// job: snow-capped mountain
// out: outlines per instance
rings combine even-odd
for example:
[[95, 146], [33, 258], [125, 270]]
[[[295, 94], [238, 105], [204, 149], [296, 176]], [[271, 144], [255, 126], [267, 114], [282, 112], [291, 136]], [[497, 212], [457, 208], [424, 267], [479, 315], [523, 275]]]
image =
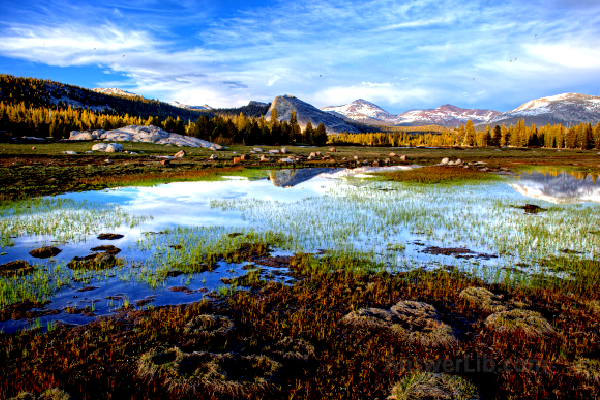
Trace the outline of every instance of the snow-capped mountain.
[[466, 123], [470, 118], [474, 124], [485, 123], [490, 120], [495, 116], [501, 113], [497, 111], [478, 109], [464, 109], [447, 104], [434, 109], [418, 110], [413, 110], [407, 111], [398, 115], [396, 125], [416, 126], [433, 124], [451, 127], [460, 125]]
[[600, 96], [596, 96], [576, 93], [563, 93], [563, 94], [548, 96], [533, 100], [526, 103], [513, 110], [501, 114], [494, 117], [490, 120], [490, 124], [508, 124], [513, 123], [522, 117], [525, 121], [525, 125], [529, 125], [533, 124], [540, 125], [559, 123], [566, 124], [584, 122], [590, 122], [595, 123], [600, 120]]
[[396, 116], [384, 110], [378, 106], [362, 99], [359, 99], [349, 104], [338, 106], [334, 106], [321, 108], [322, 111], [333, 112], [344, 115], [344, 116], [356, 121], [370, 123], [379, 123], [383, 122], [392, 123], [396, 120]]
[[367, 123], [394, 125], [405, 125], [412, 126], [436, 124], [446, 126], [456, 126], [467, 122], [470, 117], [474, 124], [487, 121], [496, 115], [501, 113], [497, 111], [473, 109], [464, 109], [449, 105], [444, 105], [435, 109], [417, 110], [413, 110], [407, 111], [398, 115], [394, 115], [371, 103], [361, 99], [349, 104], [335, 107], [327, 107], [320, 109], [329, 112], [335, 115], [342, 115], [356, 121]]
[[97, 92], [105, 94], [119, 95], [132, 96], [138, 96], [137, 94], [130, 92], [117, 88], [94, 88], [90, 90]]
[[202, 106], [191, 106], [180, 103], [176, 101], [169, 103], [169, 104], [176, 107], [191, 110], [207, 110], [214, 109], [206, 104]]

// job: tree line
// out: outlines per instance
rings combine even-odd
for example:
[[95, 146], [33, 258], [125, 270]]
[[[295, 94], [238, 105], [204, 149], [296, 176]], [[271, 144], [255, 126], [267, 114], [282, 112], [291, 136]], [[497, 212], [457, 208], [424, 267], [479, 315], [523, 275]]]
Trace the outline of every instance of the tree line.
[[534, 124], [526, 127], [524, 119], [520, 119], [516, 124], [504, 125], [496, 125], [491, 129], [488, 123], [482, 131], [477, 132], [470, 118], [467, 123], [455, 128], [439, 133], [414, 134], [405, 132], [357, 134], [342, 134], [330, 137], [330, 143], [343, 145], [378, 146], [492, 146], [535, 147], [560, 148], [600, 149], [600, 121], [594, 126], [590, 123], [580, 123], [570, 127], [559, 124], [549, 124], [538, 127]]
[[186, 122], [178, 116], [174, 118], [169, 116], [163, 120], [157, 116], [151, 116], [145, 119], [139, 116], [117, 115], [104, 111], [95, 111], [85, 108], [61, 108], [57, 105], [49, 107], [43, 106], [37, 107], [24, 102], [10, 103], [0, 102], [0, 130], [12, 136], [28, 136], [44, 138], [63, 139], [70, 137], [70, 131], [86, 131], [100, 129], [108, 130], [130, 125], [152, 125], [163, 128], [165, 131], [193, 137], [225, 145], [238, 144], [246, 145], [263, 144], [267, 145], [280, 144], [297, 144], [326, 145], [328, 138], [325, 125], [321, 122], [315, 129], [309, 121], [305, 128], [301, 130], [294, 112], [290, 122], [277, 120], [277, 110], [273, 109], [273, 117], [268, 122], [263, 115], [259, 118], [247, 117], [242, 113], [233, 117], [201, 115], [194, 122], [189, 118]]

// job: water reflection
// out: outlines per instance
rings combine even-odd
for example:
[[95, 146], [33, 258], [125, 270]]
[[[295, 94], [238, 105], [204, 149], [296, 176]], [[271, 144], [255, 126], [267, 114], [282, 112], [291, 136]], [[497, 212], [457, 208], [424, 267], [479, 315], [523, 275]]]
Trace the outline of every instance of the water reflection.
[[557, 203], [600, 202], [600, 182], [597, 182], [597, 176], [593, 174], [589, 174], [582, 172], [560, 172], [556, 171], [548, 172], [537, 172], [523, 173], [515, 177], [513, 181], [508, 183], [512, 187], [518, 192], [524, 196], [540, 200]]

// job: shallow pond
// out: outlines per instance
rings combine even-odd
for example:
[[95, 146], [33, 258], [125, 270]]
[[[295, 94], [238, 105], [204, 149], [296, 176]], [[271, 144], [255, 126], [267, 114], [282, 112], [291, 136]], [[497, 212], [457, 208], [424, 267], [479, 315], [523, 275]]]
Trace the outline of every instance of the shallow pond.
[[[45, 206], [31, 204], [18, 210], [5, 210], [0, 218], [3, 236], [0, 263], [23, 259], [36, 267], [36, 273], [24, 277], [0, 278], [0, 302], [3, 307], [24, 298], [51, 301], [44, 308], [62, 310], [68, 307], [89, 308], [96, 315], [106, 314], [127, 303], [145, 307], [198, 301], [212, 291], [226, 292], [228, 287], [220, 279], [245, 275], [249, 269], [260, 268], [260, 276], [291, 283], [287, 268], [270, 267], [232, 260], [217, 261], [209, 271], [199, 271], [189, 267], [206, 263], [210, 255], [232, 252], [245, 243], [262, 242], [270, 245], [273, 255], [292, 255], [297, 251], [333, 254], [340, 257], [362, 257], [394, 271], [416, 268], [460, 268], [492, 278], [500, 267], [527, 274], [541, 269], [514, 266], [518, 263], [535, 266], [537, 260], [562, 254], [561, 249], [573, 249], [572, 257], [596, 258], [600, 248], [599, 235], [589, 233], [600, 227], [597, 204], [578, 204], [598, 197], [596, 183], [559, 176], [528, 174], [492, 182], [460, 185], [410, 185], [356, 177], [380, 170], [367, 168], [353, 171], [337, 169], [315, 169], [272, 171], [263, 179], [250, 180], [236, 177], [206, 182], [179, 182], [143, 187], [129, 187], [99, 191], [70, 193], [58, 197]], [[112, 244], [122, 250], [117, 255], [119, 266], [98, 271], [72, 270], [65, 265], [76, 256], [92, 254], [91, 247]], [[43, 329], [51, 319], [75, 324], [88, 322], [95, 317], [63, 311], [37, 319]], [[28, 252], [42, 245], [54, 245], [63, 250], [48, 260], [34, 259]], [[13, 332], [31, 325], [35, 321], [22, 318], [0, 322], [4, 332]], [[534, 202], [546, 211], [530, 215], [515, 207]], [[97, 234], [109, 232], [124, 235], [119, 240], [99, 240]], [[71, 236], [53, 234], [62, 230], [77, 232]], [[174, 286], [187, 286], [186, 291], [172, 291]], [[585, 196], [571, 196], [578, 191], [587, 191]], [[565, 197], [571, 198], [567, 204], [560, 202]]]

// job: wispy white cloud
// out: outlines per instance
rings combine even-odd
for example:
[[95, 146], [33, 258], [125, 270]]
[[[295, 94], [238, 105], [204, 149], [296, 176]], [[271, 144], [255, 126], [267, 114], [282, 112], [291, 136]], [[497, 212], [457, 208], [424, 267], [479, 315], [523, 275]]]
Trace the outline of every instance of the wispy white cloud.
[[[505, 110], [538, 96], [570, 91], [600, 92], [600, 57], [595, 49], [600, 37], [600, 8], [585, 0], [578, 7], [565, 0], [552, 0], [554, 7], [547, 7], [544, 1], [529, 3], [526, 11], [519, 0], [465, 2], [458, 0], [419, 0], [415, 2], [376, 0], [357, 2], [313, 0], [292, 3], [281, 1], [248, 3], [221, 13], [191, 0], [160, 5], [152, 1], [125, 0], [113, 5], [84, 4], [64, 0], [55, 8], [45, 7], [36, 13], [50, 21], [16, 19], [0, 21], [0, 56], [65, 67], [86, 66], [102, 70], [107, 78], [125, 77], [110, 83], [148, 96], [191, 104], [210, 104], [215, 107], [239, 106], [251, 100], [268, 101], [278, 94], [290, 93], [319, 107], [344, 104], [363, 97], [396, 114], [410, 108], [433, 108], [445, 103]], [[90, 84], [98, 87], [109, 81]]]

